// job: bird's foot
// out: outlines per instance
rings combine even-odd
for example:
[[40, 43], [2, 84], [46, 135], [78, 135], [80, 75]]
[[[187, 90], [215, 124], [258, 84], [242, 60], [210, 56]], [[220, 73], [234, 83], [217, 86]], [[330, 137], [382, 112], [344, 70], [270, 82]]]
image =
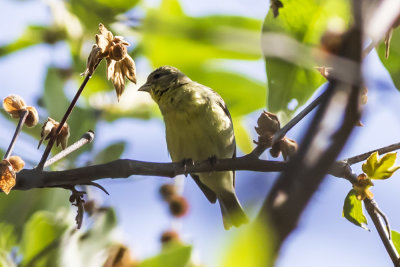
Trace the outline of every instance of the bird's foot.
[[181, 162], [182, 165], [184, 169], [184, 174], [187, 178], [188, 173], [187, 171], [187, 167], [188, 165], [193, 166], [194, 164], [193, 160], [189, 158], [184, 158]]

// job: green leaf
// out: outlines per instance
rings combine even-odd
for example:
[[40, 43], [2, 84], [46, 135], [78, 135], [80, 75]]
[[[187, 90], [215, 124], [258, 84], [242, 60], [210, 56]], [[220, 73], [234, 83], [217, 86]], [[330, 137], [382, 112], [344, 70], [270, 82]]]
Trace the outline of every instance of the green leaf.
[[240, 150], [245, 154], [246, 154], [250, 153], [253, 149], [253, 145], [251, 137], [249, 134], [248, 130], [244, 127], [243, 122], [242, 120], [234, 120], [234, 123], [233, 121], [235, 135], [236, 143]]
[[354, 189], [350, 190], [345, 199], [344, 203], [342, 216], [352, 223], [367, 230], [369, 229], [366, 227], [367, 221], [366, 217], [364, 216], [361, 202], [356, 197], [356, 193]]
[[181, 70], [186, 73], [191, 79], [207, 86], [211, 88], [219, 94], [224, 100], [233, 118], [243, 116], [261, 108], [265, 107], [266, 91], [264, 83], [255, 81], [249, 78], [237, 74], [219, 70], [214, 70], [195, 68], [190, 68], [186, 67]]
[[83, 23], [90, 32], [92, 28], [97, 30], [99, 22], [103, 23], [107, 28], [111, 23], [116, 22], [116, 16], [125, 13], [134, 7], [140, 0], [128, 0], [130, 1], [122, 0], [109, 1], [107, 0], [72, 0], [67, 3], [70, 12], [78, 17], [81, 23]]
[[96, 164], [110, 162], [110, 161], [118, 159], [122, 154], [125, 148], [126, 143], [124, 142], [118, 142], [113, 144], [112, 144], [107, 147], [96, 155], [94, 162]]
[[[288, 36], [305, 45], [318, 45], [322, 35], [326, 30], [328, 24], [335, 20], [342, 20], [345, 24], [349, 24], [350, 16], [350, 5], [349, 1], [341, 0], [307, 0], [301, 1], [291, 0], [283, 1], [284, 7], [280, 9], [280, 15], [276, 18], [273, 17], [273, 12], [269, 12], [264, 22], [263, 33], [278, 33]], [[288, 110], [288, 103], [294, 99], [297, 100], [299, 106], [303, 105], [311, 96], [315, 91], [325, 80], [318, 71], [303, 68], [289, 62], [273, 57], [265, 57], [269, 91], [268, 100], [268, 111], [276, 113], [281, 110], [286, 113], [285, 115], [290, 117], [295, 110]], [[262, 43], [262, 46], [279, 46], [279, 43]]]
[[39, 211], [34, 214], [27, 222], [25, 226], [20, 247], [22, 255], [23, 255], [22, 266], [26, 266], [32, 260], [40, 253], [44, 250], [48, 250], [46, 254], [43, 255], [36, 261], [34, 266], [49, 266], [53, 265], [57, 256], [57, 248], [62, 234], [67, 230], [68, 226], [63, 220], [63, 216], [58, 217], [53, 213], [43, 211]]
[[371, 179], [386, 179], [392, 176], [393, 173], [400, 168], [400, 165], [396, 166], [394, 166], [396, 160], [397, 154], [396, 152], [386, 154], [379, 159], [378, 156], [379, 156], [378, 152], [375, 152], [369, 156], [369, 157], [364, 164], [363, 162], [362, 168], [363, 172]]
[[17, 237], [14, 230], [14, 226], [10, 224], [5, 223], [1, 222], [3, 223], [0, 223], [0, 250], [7, 251], [11, 251], [12, 247], [16, 245], [17, 243]]
[[391, 231], [392, 241], [398, 253], [400, 254], [400, 233], [396, 231], [393, 230]]
[[192, 248], [191, 246], [184, 245], [173, 243], [163, 249], [161, 253], [151, 258], [145, 260], [140, 263], [138, 267], [157, 267], [161, 266], [166, 267], [184, 267], [188, 265], [190, 259]]
[[222, 258], [223, 260], [221, 267], [231, 267], [254, 266], [273, 266], [274, 257], [273, 252], [274, 244], [274, 233], [264, 224], [254, 223], [247, 226], [242, 226], [234, 237], [229, 243], [228, 250]]
[[261, 27], [261, 21], [249, 18], [233, 16], [225, 16], [189, 17], [183, 13], [178, 0], [163, 0], [159, 9], [149, 9], [143, 23], [143, 36], [141, 49], [146, 57], [151, 61], [153, 66], [170, 65], [180, 68], [185, 65], [199, 66], [208, 60], [217, 58], [244, 59], [257, 59], [261, 58], [261, 52], [259, 47], [260, 37], [259, 31]]
[[0, 47], [0, 57], [17, 51], [23, 49], [28, 48], [28, 47], [42, 43], [54, 43], [58, 41], [66, 38], [66, 34], [64, 30], [57, 28], [50, 28], [42, 26], [35, 25], [31, 25], [26, 28], [24, 34], [15, 41], [9, 44]]
[[400, 28], [397, 28], [393, 30], [393, 31], [390, 48], [390, 52], [389, 57], [387, 60], [385, 57], [385, 44], [382, 42], [379, 46], [377, 50], [378, 54], [381, 59], [382, 62], [385, 67], [389, 72], [397, 89], [400, 89]]

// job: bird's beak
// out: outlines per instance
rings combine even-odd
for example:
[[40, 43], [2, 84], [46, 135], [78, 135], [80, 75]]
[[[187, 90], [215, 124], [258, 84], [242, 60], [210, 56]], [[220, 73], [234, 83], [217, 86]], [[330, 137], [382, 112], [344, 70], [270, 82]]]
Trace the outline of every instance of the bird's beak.
[[145, 84], [141, 86], [138, 90], [139, 91], [147, 92], [150, 93], [151, 87], [148, 83], [145, 83]]

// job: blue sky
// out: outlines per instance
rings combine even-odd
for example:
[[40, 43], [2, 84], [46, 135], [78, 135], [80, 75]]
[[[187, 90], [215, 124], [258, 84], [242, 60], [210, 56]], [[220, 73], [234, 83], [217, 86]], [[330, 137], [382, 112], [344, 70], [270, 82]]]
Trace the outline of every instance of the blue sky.
[[[345, 180], [328, 176], [303, 215], [298, 228], [288, 239], [283, 248], [277, 264], [278, 267], [302, 266], [390, 266], [391, 262], [385, 251], [373, 226], [370, 233], [347, 222], [341, 215], [344, 197], [351, 188], [350, 184]], [[105, 180], [101, 183], [110, 192], [110, 196], [104, 196], [94, 190], [94, 196], [115, 207], [120, 221], [121, 238], [131, 246], [135, 255], [142, 258], [155, 254], [159, 249], [159, 237], [162, 231], [170, 228], [172, 224], [165, 205], [157, 197], [158, 188], [167, 178], [134, 176], [126, 180]], [[400, 95], [393, 85], [388, 74], [379, 61], [374, 51], [365, 59], [364, 74], [368, 91], [368, 101], [362, 119], [365, 126], [356, 129], [340, 157], [350, 156], [399, 141], [400, 121], [398, 116], [399, 112]], [[223, 231], [218, 205], [210, 205], [191, 180], [187, 178], [184, 193], [190, 204], [190, 211], [180, 224], [180, 230], [185, 241], [194, 245], [196, 258], [207, 266], [216, 266], [221, 252], [221, 247], [225, 247], [237, 230]], [[0, 80], [2, 97], [12, 93], [20, 94], [29, 104], [35, 101], [41, 92], [47, 66], [54, 62], [54, 55], [58, 56], [57, 64], [69, 64], [68, 51], [64, 44], [59, 44], [55, 47], [39, 46], [30, 48], [0, 59]], [[129, 142], [122, 157], [150, 161], [169, 161], [164, 136], [164, 127], [162, 121], [155, 119], [147, 121], [132, 119], [122, 119], [111, 123], [100, 123], [96, 130], [95, 149], [99, 150], [108, 143], [124, 140]], [[41, 1], [27, 1], [21, 2], [8, 0], [1, 3], [3, 16], [0, 16], [0, 25], [4, 25], [0, 37], [0, 45], [18, 37], [28, 23], [46, 24], [50, 18], [46, 8]], [[230, 13], [262, 19], [268, 6], [267, 1], [256, 0], [246, 1], [235, 0], [213, 1], [194, 1], [186, 0], [181, 2], [186, 12], [192, 15], [203, 15], [211, 13]], [[251, 217], [255, 215], [277, 174], [263, 174], [247, 172], [237, 172], [237, 186], [238, 196]], [[397, 207], [400, 202], [400, 175], [396, 174], [393, 178], [382, 182], [376, 182], [372, 190], [380, 206], [390, 218], [392, 227], [400, 231], [400, 214]], [[265, 80], [264, 65], [261, 61], [252, 63], [244, 62], [235, 62], [231, 64], [236, 70], [245, 69], [259, 80]], [[37, 142], [24, 135], [17, 144], [16, 151], [22, 151], [34, 161], [40, 154], [35, 147]], [[0, 117], [0, 121], [7, 130], [0, 132], [0, 140], [8, 140], [12, 134], [13, 124]], [[302, 128], [308, 123], [308, 118], [298, 125], [289, 133], [289, 137], [300, 136]], [[259, 114], [248, 115], [247, 121], [251, 132]], [[353, 170], [360, 173], [360, 165], [356, 165]], [[151, 0], [148, 4], [155, 5], [159, 2]], [[1, 147], [5, 148], [6, 142], [2, 142]]]

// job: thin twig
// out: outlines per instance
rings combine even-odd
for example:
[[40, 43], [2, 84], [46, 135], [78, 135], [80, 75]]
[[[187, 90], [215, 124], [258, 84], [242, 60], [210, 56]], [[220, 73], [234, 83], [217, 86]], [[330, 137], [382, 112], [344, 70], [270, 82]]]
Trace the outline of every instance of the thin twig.
[[327, 90], [325, 90], [322, 94], [315, 99], [306, 107], [300, 112], [291, 120], [283, 127], [277, 132], [275, 133], [273, 137], [272, 144], [274, 144], [278, 141], [282, 139], [291, 128], [293, 127], [300, 121], [308, 114], [317, 106], [321, 103], [326, 96], [327, 94]]
[[396, 150], [400, 149], [400, 142], [398, 143], [392, 144], [387, 146], [372, 150], [368, 152], [360, 154], [361, 155], [354, 156], [347, 159], [342, 160], [346, 162], [350, 165], [352, 165], [359, 162], [366, 160], [372, 153], [377, 152], [382, 155], [383, 154]]
[[62, 128], [70, 115], [77, 102], [77, 101], [81, 94], [87, 83], [91, 77], [90, 75], [87, 75], [75, 95], [63, 117], [56, 130], [56, 133], [50, 139], [48, 143], [40, 161], [36, 169], [40, 171], [43, 170], [44, 165], [56, 140], [56, 138], [59, 134], [60, 133]]
[[399, 255], [393, 243], [390, 239], [389, 235], [386, 232], [386, 225], [383, 224], [379, 216], [379, 212], [378, 211], [376, 202], [367, 198], [364, 201], [364, 202], [366, 209], [372, 220], [383, 243], [385, 247], [386, 250], [395, 266], [398, 266], [399, 260]]
[[17, 139], [17, 138], [21, 131], [25, 121], [29, 113], [29, 111], [27, 110], [23, 110], [20, 115], [20, 118], [15, 131], [13, 137], [5, 154], [3, 159], [7, 159], [9, 158], [11, 154]]
[[87, 131], [81, 138], [81, 139], [76, 142], [60, 152], [53, 157], [46, 161], [46, 164], [45, 162], [44, 167], [48, 167], [49, 166], [73, 152], [80, 148], [84, 145], [93, 141], [94, 137], [94, 132], [92, 131]]

